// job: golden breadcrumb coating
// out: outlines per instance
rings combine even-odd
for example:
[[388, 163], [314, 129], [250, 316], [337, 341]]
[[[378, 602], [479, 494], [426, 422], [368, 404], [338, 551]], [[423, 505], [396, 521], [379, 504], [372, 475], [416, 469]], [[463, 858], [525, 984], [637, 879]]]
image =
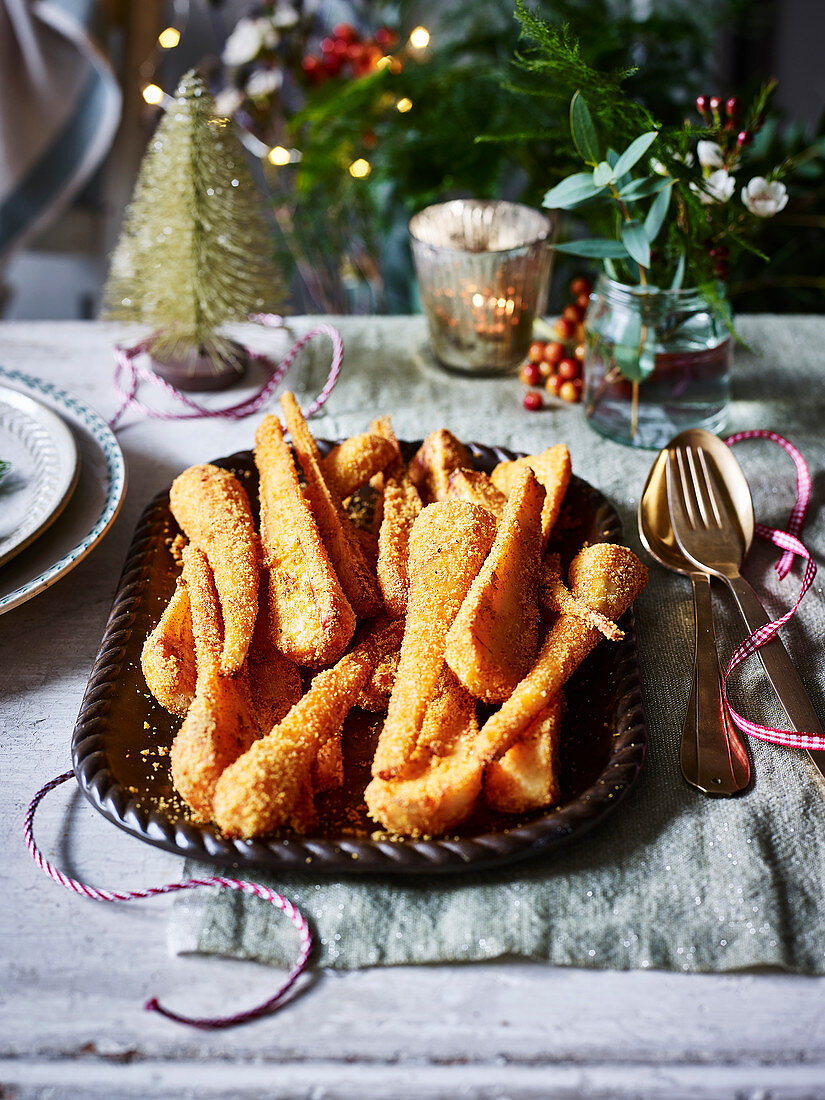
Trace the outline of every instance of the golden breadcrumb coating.
[[463, 500], [478, 504], [490, 511], [499, 521], [502, 517], [508, 497], [496, 487], [488, 475], [482, 472], [460, 468], [452, 472], [448, 480], [447, 499], [456, 500]]
[[401, 623], [375, 630], [331, 668], [316, 675], [309, 690], [270, 734], [253, 744], [248, 751], [225, 770], [217, 784], [214, 801], [214, 820], [228, 836], [254, 837], [268, 833], [286, 821], [322, 745], [340, 728], [376, 663], [385, 653], [398, 646], [402, 630]]
[[561, 795], [560, 776], [560, 751], [563, 701], [561, 692], [540, 714], [528, 728], [523, 739], [516, 742], [501, 758], [490, 763], [484, 771], [484, 796], [488, 807], [499, 813], [518, 814], [541, 808], [558, 801]]
[[268, 414], [259, 425], [256, 434], [255, 460], [260, 474], [260, 518], [263, 561], [269, 576], [268, 595], [269, 618], [273, 641], [277, 648], [298, 664], [309, 667], [330, 665], [341, 656], [353, 636], [356, 623], [353, 611], [342, 589], [323, 542], [314, 516], [303, 494], [291, 452], [284, 440], [282, 427], [277, 417]]
[[472, 813], [481, 789], [483, 767], [470, 750], [478, 731], [475, 700], [444, 665], [434, 696], [427, 709], [416, 758], [408, 764], [396, 779], [373, 778], [365, 792], [365, 799], [371, 818], [393, 833], [417, 836], [444, 832], [461, 824]]
[[[500, 756], [525, 735], [529, 727], [557, 694], [576, 669], [602, 638], [601, 631], [578, 617], [562, 614], [553, 624], [540, 651], [535, 665], [499, 710], [491, 716], [482, 728], [475, 749], [482, 761], [487, 763]], [[622, 615], [646, 584], [648, 570], [629, 549], [611, 544], [597, 544], [581, 550], [571, 565], [569, 577], [573, 594], [614, 621]]]
[[509, 496], [519, 472], [526, 466], [532, 469], [540, 483], [545, 487], [546, 495], [542, 518], [542, 546], [546, 546], [559, 514], [571, 477], [571, 462], [568, 448], [563, 444], [558, 444], [538, 454], [500, 463], [493, 471], [491, 478], [493, 483], [500, 491]]
[[329, 488], [322, 474], [320, 453], [293, 394], [287, 391], [281, 396], [280, 403], [292, 440], [292, 444], [306, 479], [305, 494], [316, 520], [320, 534], [346, 597], [357, 618], [369, 618], [378, 614], [383, 606], [377, 580], [371, 571], [340, 499]]
[[188, 592], [185, 584], [179, 580], [169, 602], [156, 626], [144, 643], [141, 655], [141, 666], [149, 689], [158, 702], [170, 712], [181, 717], [185, 716], [195, 696], [196, 670], [192, 624]]
[[396, 450], [391, 441], [379, 434], [364, 433], [349, 438], [331, 450], [321, 461], [323, 476], [332, 493], [341, 500], [345, 500], [393, 461], [396, 456]]
[[252, 710], [245, 670], [232, 677], [224, 676], [219, 669], [223, 644], [221, 617], [212, 573], [205, 554], [190, 544], [184, 551], [183, 579], [189, 594], [197, 668], [197, 681], [195, 698], [173, 743], [170, 754], [171, 772], [175, 788], [200, 820], [207, 821], [211, 816], [215, 785], [225, 768], [247, 750], [258, 735], [258, 727]]
[[537, 654], [539, 625], [538, 586], [541, 558], [541, 521], [545, 492], [530, 469], [525, 467], [519, 471], [506, 504], [491, 551], [469, 591], [447, 636], [445, 659], [466, 688], [476, 697], [489, 704], [505, 701], [528, 672]]
[[414, 524], [409, 545], [410, 592], [407, 617], [397, 675], [373, 763], [373, 775], [388, 779], [398, 775], [414, 754], [426, 712], [442, 671], [447, 633], [495, 538], [496, 521], [491, 514], [479, 506], [463, 502], [442, 502], [425, 507]]
[[381, 436], [393, 445], [395, 457], [385, 470], [383, 477], [376, 478], [374, 484], [382, 489], [382, 516], [378, 539], [378, 553], [376, 572], [387, 613], [393, 618], [402, 618], [406, 613], [409, 590], [408, 564], [410, 532], [422, 506], [421, 498], [410, 477], [388, 416], [371, 422], [370, 428], [372, 432]]
[[409, 465], [409, 475], [425, 503], [442, 502], [448, 499], [449, 476], [458, 468], [473, 469], [473, 463], [468, 450], [452, 433], [445, 429], [440, 429], [428, 435]]
[[175, 519], [192, 544], [205, 553], [214, 575], [224, 626], [224, 637], [220, 669], [228, 676], [239, 671], [246, 656], [256, 621], [260, 550], [247, 494], [233, 474], [211, 464], [190, 467], [175, 479], [170, 489], [170, 508]]

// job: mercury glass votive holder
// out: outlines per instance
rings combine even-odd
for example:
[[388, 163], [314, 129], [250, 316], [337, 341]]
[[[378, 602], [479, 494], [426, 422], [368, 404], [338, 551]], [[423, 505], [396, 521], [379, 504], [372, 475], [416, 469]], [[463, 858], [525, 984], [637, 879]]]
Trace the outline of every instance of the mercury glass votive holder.
[[534, 318], [546, 303], [552, 260], [550, 242], [555, 226], [554, 217], [512, 202], [459, 199], [430, 206], [412, 217], [409, 228], [420, 297], [436, 359], [449, 368], [480, 375], [501, 373], [514, 369], [524, 358], [531, 340]]

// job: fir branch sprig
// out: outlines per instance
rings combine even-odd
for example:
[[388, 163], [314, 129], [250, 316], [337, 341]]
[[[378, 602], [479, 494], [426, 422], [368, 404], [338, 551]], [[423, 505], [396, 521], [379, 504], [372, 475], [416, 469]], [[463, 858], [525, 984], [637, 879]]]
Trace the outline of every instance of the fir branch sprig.
[[520, 55], [517, 64], [553, 77], [555, 95], [575, 81], [570, 104], [570, 136], [585, 170], [568, 175], [546, 193], [543, 204], [550, 209], [572, 211], [578, 219], [585, 216], [593, 236], [556, 244], [557, 251], [602, 260], [611, 276], [632, 284], [679, 287], [687, 283], [708, 289], [714, 280], [728, 277], [731, 256], [746, 251], [759, 252], [748, 240], [748, 229], [786, 204], [788, 195], [779, 180], [781, 164], [769, 178], [754, 177], [741, 192], [741, 202], [732, 200], [738, 185], [734, 175], [745, 160], [754, 135], [764, 123], [776, 82], [767, 82], [743, 116], [738, 99], [730, 98], [725, 105], [718, 97], [701, 97], [696, 101], [706, 126], [664, 126], [623, 87], [634, 70], [600, 72], [582, 60], [580, 48], [565, 25], [556, 27], [526, 9], [522, 0], [516, 0], [516, 15], [529, 42], [529, 54]]

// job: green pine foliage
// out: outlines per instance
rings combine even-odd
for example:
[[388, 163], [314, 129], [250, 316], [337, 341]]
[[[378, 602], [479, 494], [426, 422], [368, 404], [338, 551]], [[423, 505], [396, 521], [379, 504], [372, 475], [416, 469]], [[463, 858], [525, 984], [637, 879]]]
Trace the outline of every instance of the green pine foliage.
[[267, 244], [271, 236], [262, 199], [251, 176], [244, 150], [230, 122], [215, 116], [214, 104], [201, 77], [192, 71], [183, 78], [171, 104], [150, 141], [112, 260], [104, 298], [107, 317], [150, 324], [156, 331], [149, 351], [157, 358], [168, 361], [185, 358], [195, 352], [209, 356], [217, 365], [233, 359], [232, 345], [218, 330], [227, 322], [244, 320], [249, 314], [274, 309], [278, 282]]
[[[569, 141], [568, 105], [574, 90], [607, 72], [614, 87], [633, 67], [633, 57], [645, 58], [633, 76], [634, 116], [614, 120], [631, 137], [653, 126], [642, 124], [649, 115], [676, 128], [709, 74], [715, 34], [744, 0], [657, 0], [646, 13], [635, 0], [534, 0], [535, 11], [519, 6], [524, 25], [513, 17], [513, 0], [450, 0], [449, 4], [427, 4], [417, 0], [401, 0], [391, 5], [377, 4], [374, 18], [399, 26], [402, 44], [414, 26], [422, 22], [433, 34], [426, 53], [397, 72], [385, 70], [355, 80], [335, 79], [308, 90], [305, 107], [288, 121], [288, 142], [301, 151], [301, 162], [278, 173], [285, 186], [275, 185], [276, 214], [284, 242], [283, 263], [296, 266], [310, 291], [304, 306], [347, 309], [338, 278], [341, 256], [348, 256], [361, 279], [376, 283], [377, 306], [402, 311], [411, 305], [405, 296], [410, 274], [401, 270], [394, 286], [392, 264], [405, 253], [398, 245], [409, 215], [431, 203], [459, 196], [515, 199], [537, 206], [548, 187], [580, 165]], [[569, 42], [580, 41], [575, 58], [559, 56], [550, 65], [526, 32], [545, 24], [559, 30]], [[368, 160], [372, 171], [367, 179], [352, 179], [346, 167], [360, 156]], [[394, 106], [403, 97], [412, 100], [412, 110], [402, 114]]]

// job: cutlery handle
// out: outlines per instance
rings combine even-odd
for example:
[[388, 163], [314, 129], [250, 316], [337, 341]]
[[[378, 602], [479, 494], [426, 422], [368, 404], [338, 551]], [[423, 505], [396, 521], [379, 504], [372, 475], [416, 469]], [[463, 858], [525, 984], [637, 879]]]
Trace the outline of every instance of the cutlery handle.
[[[792, 728], [797, 732], [822, 733], [822, 726], [788, 653], [779, 637], [775, 636], [770, 642], [759, 649], [758, 653], [768, 678]], [[770, 621], [760, 601], [748, 582], [741, 575], [737, 574], [725, 578], [733, 594], [748, 629], [752, 632], [766, 626]], [[822, 772], [825, 752], [810, 753], [818, 769]]]
[[722, 697], [720, 672], [713, 620], [710, 580], [706, 574], [692, 573], [691, 578], [693, 589], [695, 625], [694, 663], [690, 697], [682, 733], [680, 749], [680, 766], [686, 780], [706, 793], [723, 796], [733, 794], [746, 787], [751, 776], [747, 755], [732, 726]]

